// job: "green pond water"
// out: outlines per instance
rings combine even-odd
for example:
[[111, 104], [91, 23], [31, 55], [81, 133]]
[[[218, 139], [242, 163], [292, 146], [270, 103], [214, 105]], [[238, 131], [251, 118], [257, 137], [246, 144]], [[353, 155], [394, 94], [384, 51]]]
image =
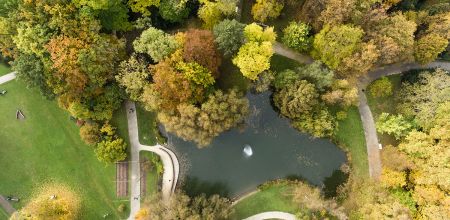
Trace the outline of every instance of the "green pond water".
[[[346, 162], [346, 154], [328, 139], [314, 139], [309, 135], [298, 131], [290, 125], [288, 119], [281, 117], [272, 107], [271, 103], [270, 92], [259, 94], [247, 94], [250, 104], [250, 113], [246, 121], [244, 128], [231, 130], [216, 137], [210, 146], [200, 149], [192, 142], [184, 141], [172, 134], [165, 134], [168, 138], [168, 143], [174, 150], [181, 162], [181, 171], [183, 175], [184, 188], [190, 196], [201, 193], [212, 194], [216, 193], [230, 197], [234, 197], [253, 190], [259, 185], [267, 181], [282, 178], [302, 178], [315, 185], [322, 186], [324, 181], [333, 183], [332, 179], [342, 164]], [[244, 148], [247, 144], [251, 147], [253, 155], [249, 156], [244, 153]]]

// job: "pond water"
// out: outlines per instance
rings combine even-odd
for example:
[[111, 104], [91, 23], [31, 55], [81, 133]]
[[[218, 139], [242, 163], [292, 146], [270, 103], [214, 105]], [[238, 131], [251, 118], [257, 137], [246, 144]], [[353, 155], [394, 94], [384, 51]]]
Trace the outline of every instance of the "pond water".
[[167, 134], [169, 144], [175, 151], [183, 164], [181, 170], [186, 175], [184, 188], [188, 194], [193, 195], [203, 192], [209, 194], [218, 193], [226, 196], [233, 197], [255, 189], [258, 185], [270, 180], [281, 178], [292, 177], [305, 179], [315, 185], [321, 185], [326, 178], [331, 176], [346, 160], [346, 154], [328, 139], [312, 139], [309, 135], [299, 132], [290, 126], [288, 119], [281, 117], [271, 106], [270, 92], [259, 94], [247, 94], [250, 104], [250, 114], [246, 120], [245, 127], [240, 129], [236, 128], [222, 134], [214, 139], [211, 145], [200, 150], [194, 143], [185, 141], [172, 134]]

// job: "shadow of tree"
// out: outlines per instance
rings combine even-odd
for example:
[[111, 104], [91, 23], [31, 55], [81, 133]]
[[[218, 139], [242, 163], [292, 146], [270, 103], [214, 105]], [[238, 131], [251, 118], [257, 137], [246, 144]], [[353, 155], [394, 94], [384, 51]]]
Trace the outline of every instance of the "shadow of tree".
[[198, 196], [202, 194], [204, 194], [208, 197], [213, 195], [216, 194], [220, 195], [222, 197], [229, 197], [229, 189], [227, 185], [225, 183], [221, 182], [214, 182], [204, 181], [200, 180], [196, 177], [187, 176], [183, 186], [183, 189], [188, 196], [193, 197]]
[[338, 187], [346, 182], [349, 176], [349, 175], [340, 170], [334, 170], [331, 176], [325, 178], [323, 182], [324, 186], [323, 190], [325, 198], [332, 198], [337, 196], [337, 191]]

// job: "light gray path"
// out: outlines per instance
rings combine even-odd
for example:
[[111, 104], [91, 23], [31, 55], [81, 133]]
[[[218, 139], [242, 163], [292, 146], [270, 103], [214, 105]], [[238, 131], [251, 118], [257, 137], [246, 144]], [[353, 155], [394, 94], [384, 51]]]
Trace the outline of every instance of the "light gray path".
[[[373, 116], [367, 102], [366, 94], [361, 90], [366, 88], [371, 82], [383, 76], [392, 75], [415, 69], [435, 68], [439, 67], [444, 69], [450, 71], [450, 62], [441, 61], [437, 61], [426, 65], [421, 65], [417, 63], [395, 64], [378, 68], [368, 73], [359, 79], [358, 86], [359, 91], [358, 92], [359, 102], [358, 107], [364, 130], [367, 150], [368, 157], [369, 173], [372, 179], [379, 180], [381, 173], [381, 162], [379, 146], [379, 142], [377, 134]], [[273, 48], [275, 53], [305, 64], [312, 63], [313, 59], [307, 55], [301, 54], [285, 46], [278, 42], [274, 42]]]
[[[138, 125], [135, 104], [127, 100], [126, 105], [128, 124], [128, 128], [131, 148], [130, 153], [131, 151], [131, 174], [130, 187], [131, 191], [130, 196], [131, 196], [130, 205], [130, 215], [128, 219], [132, 220], [137, 212], [140, 208], [140, 202], [141, 198], [140, 193], [140, 181], [141, 175], [140, 171], [139, 156], [139, 151], [149, 151], [155, 153], [160, 157], [163, 164], [164, 170], [162, 184], [162, 194], [163, 200], [167, 201], [174, 191], [178, 180], [179, 170], [179, 163], [175, 154], [169, 149], [161, 145], [147, 146], [140, 144], [139, 140]], [[129, 110], [133, 108], [133, 112]]]
[[1, 194], [0, 196], [0, 204], [7, 213], [7, 214], [11, 216], [16, 210], [13, 207]]
[[2, 84], [12, 80], [16, 78], [16, 72], [12, 72], [5, 75], [1, 76], [0, 77], [0, 84]]
[[379, 180], [381, 173], [382, 168], [380, 154], [379, 145], [379, 141], [377, 135], [376, 128], [373, 116], [368, 104], [365, 92], [361, 91], [364, 89], [373, 81], [381, 77], [391, 75], [397, 74], [414, 69], [435, 68], [439, 67], [450, 71], [450, 62], [437, 61], [426, 65], [420, 65], [416, 63], [410, 63], [398, 65], [398, 64], [391, 65], [379, 68], [369, 72], [368, 74], [360, 78], [358, 87], [359, 87], [358, 95], [359, 97], [359, 105], [358, 107], [364, 130], [367, 150], [368, 157], [369, 171], [370, 176], [375, 180]]
[[273, 219], [292, 220], [297, 220], [297, 217], [296, 219], [295, 215], [289, 213], [276, 211], [272, 211], [268, 212], [265, 212], [254, 215], [249, 217], [243, 220], [256, 220]]
[[310, 56], [301, 54], [294, 50], [285, 46], [282, 44], [278, 42], [275, 42], [273, 45], [273, 49], [276, 54], [289, 58], [296, 61], [300, 63], [308, 64], [313, 62], [314, 61]]

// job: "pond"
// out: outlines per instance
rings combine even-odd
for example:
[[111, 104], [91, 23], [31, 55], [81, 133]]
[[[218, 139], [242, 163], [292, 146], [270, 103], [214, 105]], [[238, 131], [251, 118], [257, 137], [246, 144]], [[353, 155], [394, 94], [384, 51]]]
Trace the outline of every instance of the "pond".
[[[211, 145], [202, 149], [197, 148], [195, 143], [184, 141], [172, 134], [166, 134], [168, 138], [168, 143], [175, 151], [180, 159], [182, 172], [186, 175], [184, 182], [184, 188], [188, 194], [195, 195], [201, 192], [208, 194], [218, 193], [230, 197], [234, 197], [253, 190], [260, 184], [270, 180], [289, 177], [302, 178], [315, 185], [321, 185], [326, 178], [332, 176], [333, 172], [346, 162], [346, 154], [328, 139], [312, 139], [310, 135], [298, 131], [291, 126], [288, 119], [281, 117], [272, 107], [271, 103], [270, 92], [259, 94], [247, 94], [250, 104], [250, 114], [247, 119], [244, 127], [240, 129], [236, 128], [226, 132], [215, 138]], [[246, 149], [244, 154], [244, 149], [247, 145], [251, 147]]]

